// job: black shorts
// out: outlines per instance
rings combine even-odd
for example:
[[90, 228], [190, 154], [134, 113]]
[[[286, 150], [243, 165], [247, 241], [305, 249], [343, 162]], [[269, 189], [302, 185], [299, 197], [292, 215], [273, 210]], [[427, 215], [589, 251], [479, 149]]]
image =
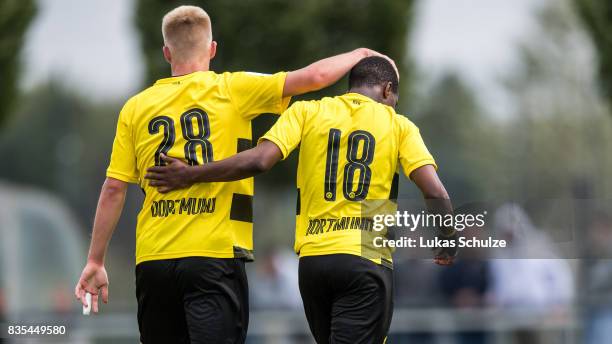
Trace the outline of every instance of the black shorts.
[[138, 320], [141, 344], [161, 343], [244, 343], [248, 325], [248, 287], [244, 260], [231, 258], [188, 257], [184, 258], [149, 261], [138, 264], [136, 268], [136, 294], [138, 302]]
[[335, 343], [347, 343], [351, 344], [372, 343], [379, 344], [384, 342], [391, 322], [393, 307], [393, 281], [392, 270], [357, 256], [345, 254], [300, 257], [299, 265], [299, 286], [309, 327], [318, 344]]

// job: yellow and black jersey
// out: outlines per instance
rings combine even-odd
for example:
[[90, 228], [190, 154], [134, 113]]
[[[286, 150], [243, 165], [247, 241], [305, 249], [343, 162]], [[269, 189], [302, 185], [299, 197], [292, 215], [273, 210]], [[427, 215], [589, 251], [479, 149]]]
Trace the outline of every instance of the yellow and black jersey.
[[252, 178], [228, 183], [203, 183], [161, 195], [143, 179], [148, 167], [163, 164], [159, 157], [160, 153], [183, 160], [192, 165], [220, 160], [252, 147], [251, 120], [262, 113], [280, 113], [287, 107], [289, 99], [282, 96], [286, 73], [267, 75], [244, 72], [219, 74], [209, 71], [158, 80], [154, 85], [133, 97], [126, 103], [120, 114], [110, 163], [106, 176], [132, 183], [138, 183], [146, 195], [138, 219], [136, 233], [136, 263], [153, 260], [198, 256], [225, 258], [238, 257], [250, 257], [252, 253], [252, 200], [254, 189]]
[[[307, 256], [343, 253], [364, 256], [363, 233], [372, 230], [372, 219], [363, 208], [362, 204], [397, 198], [397, 185], [399, 164], [407, 177], [416, 169], [425, 165], [435, 165], [435, 161], [427, 149], [416, 126], [405, 117], [396, 113], [392, 108], [357, 93], [349, 93], [341, 96], [314, 101], [296, 102], [284, 113], [273, 127], [260, 140], [269, 140], [277, 145], [285, 158], [300, 144], [299, 163], [297, 175], [298, 203], [296, 226], [295, 251], [301, 256]], [[390, 250], [381, 249], [365, 257], [380, 264], [391, 261]], [[386, 201], [377, 206], [385, 213], [391, 211], [388, 204], [396, 204]]]

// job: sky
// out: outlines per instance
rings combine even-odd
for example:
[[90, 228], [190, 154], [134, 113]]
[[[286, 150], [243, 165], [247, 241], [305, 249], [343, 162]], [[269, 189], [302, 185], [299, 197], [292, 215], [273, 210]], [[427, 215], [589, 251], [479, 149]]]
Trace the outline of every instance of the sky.
[[510, 73], [517, 62], [516, 45], [534, 30], [535, 11], [545, 4], [547, 0], [420, 0], [413, 30], [410, 55], [415, 59], [419, 71], [429, 78], [434, 78], [447, 71], [452, 71], [460, 74], [466, 82], [475, 88], [481, 96], [481, 101], [490, 106], [496, 104], [502, 96], [499, 84], [499, 78]]
[[130, 93], [137, 91], [142, 79], [144, 69], [142, 65], [138, 37], [132, 25], [133, 0], [39, 0], [39, 12], [30, 29], [24, 49], [25, 74], [22, 87], [29, 88], [36, 84], [53, 78], [65, 81], [69, 87], [78, 90], [85, 95], [94, 94], [103, 100], [110, 99], [126, 99]]
[[[134, 2], [130, 0], [39, 0], [39, 13], [28, 34], [24, 50], [25, 74], [21, 85], [27, 89], [52, 78], [62, 79], [72, 88], [86, 95], [96, 94], [97, 99], [125, 99], [140, 88], [143, 72], [138, 37], [132, 25]], [[418, 4], [410, 52], [421, 72], [430, 77], [435, 77], [448, 70], [456, 71], [478, 90], [485, 102], [496, 103], [498, 78], [512, 67], [516, 43], [522, 37], [527, 36], [532, 25], [534, 9], [546, 0], [422, 0]]]

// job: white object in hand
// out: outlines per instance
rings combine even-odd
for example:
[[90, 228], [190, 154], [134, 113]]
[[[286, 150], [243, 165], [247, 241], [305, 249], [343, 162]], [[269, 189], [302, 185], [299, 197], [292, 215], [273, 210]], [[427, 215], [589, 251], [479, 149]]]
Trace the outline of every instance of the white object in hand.
[[83, 309], [83, 315], [89, 315], [91, 310], [92, 304], [92, 297], [91, 293], [87, 292], [86, 291], [85, 298], [87, 305], [85, 306], [84, 304]]

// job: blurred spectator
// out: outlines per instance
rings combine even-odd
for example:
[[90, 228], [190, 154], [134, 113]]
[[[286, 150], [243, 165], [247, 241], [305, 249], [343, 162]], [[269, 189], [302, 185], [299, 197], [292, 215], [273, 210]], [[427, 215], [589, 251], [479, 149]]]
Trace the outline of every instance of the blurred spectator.
[[[490, 268], [487, 260], [485, 260], [487, 251], [481, 248], [464, 248], [460, 250], [457, 261], [451, 266], [440, 270], [439, 281], [439, 286], [446, 300], [447, 305], [457, 309], [480, 308], [486, 306], [486, 296], [490, 289]], [[466, 331], [458, 333], [455, 341], [459, 344], [483, 344], [489, 342], [489, 334], [484, 331]], [[475, 227], [466, 227], [460, 234], [467, 237], [476, 237], [480, 239], [488, 233], [483, 228]], [[476, 204], [471, 204], [462, 207], [456, 210], [457, 213], [474, 215], [485, 212]]]
[[584, 283], [584, 289], [586, 292], [584, 297], [585, 323], [585, 343], [589, 344], [602, 343], [607, 342], [612, 336], [612, 260], [609, 259], [612, 240], [612, 216], [607, 211], [600, 211], [595, 213], [588, 231], [586, 249], [585, 253], [587, 257], [583, 265], [585, 278]]
[[572, 273], [567, 262], [559, 258], [547, 236], [535, 227], [523, 209], [515, 204], [504, 204], [495, 212], [494, 225], [497, 236], [505, 239], [509, 247], [497, 249], [494, 258], [491, 262], [492, 288], [492, 302], [495, 306], [507, 308], [521, 307], [544, 310], [554, 306], [566, 306], [572, 302], [574, 294], [574, 287]]
[[605, 209], [594, 211], [593, 215], [589, 215], [591, 221], [584, 221], [589, 223], [586, 238], [587, 239], [585, 248], [584, 257], [595, 260], [608, 259], [612, 259], [612, 253], [610, 249], [612, 246], [612, 209], [609, 210]]
[[249, 276], [252, 307], [258, 309], [302, 309], [302, 304], [298, 284], [298, 258], [294, 253], [288, 250], [281, 250], [271, 249], [269, 250], [262, 250], [263, 253], [255, 264], [254, 272]]
[[436, 287], [436, 266], [431, 259], [396, 259], [394, 255], [394, 302], [396, 306], [401, 307], [414, 307], [413, 308], [438, 306], [441, 302], [439, 293]]
[[[490, 261], [491, 275], [491, 288], [490, 301], [493, 306], [506, 310], [525, 310], [532, 314], [540, 313], [545, 316], [555, 315], [558, 310], [563, 310], [563, 306], [570, 306], [574, 296], [574, 290], [573, 277], [567, 261], [559, 258], [547, 236], [535, 227], [523, 209], [515, 204], [505, 204], [498, 208], [495, 213], [494, 226], [497, 236], [505, 239], [509, 247], [496, 250], [494, 258]], [[540, 343], [536, 326], [528, 326], [524, 329], [516, 330], [512, 335], [518, 343]]]
[[[5, 301], [3, 288], [0, 285], [0, 323], [4, 323], [6, 320], [5, 315], [6, 310], [6, 306]], [[0, 344], [4, 343], [4, 339], [0, 337]]]

